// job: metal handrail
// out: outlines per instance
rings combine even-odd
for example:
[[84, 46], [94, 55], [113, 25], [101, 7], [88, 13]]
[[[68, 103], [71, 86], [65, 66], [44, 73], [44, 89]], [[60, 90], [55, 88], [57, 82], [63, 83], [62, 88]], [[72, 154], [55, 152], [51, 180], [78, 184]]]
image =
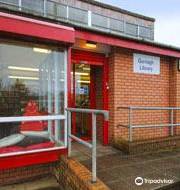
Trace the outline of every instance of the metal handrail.
[[[131, 143], [133, 139], [132, 138], [133, 128], [142, 128], [165, 127], [171, 127], [170, 134], [172, 136], [174, 136], [174, 127], [179, 126], [180, 126], [180, 123], [174, 123], [174, 111], [179, 110], [180, 110], [180, 107], [152, 107], [130, 106], [128, 107], [117, 107], [117, 110], [121, 110], [123, 109], [128, 110], [128, 125], [124, 125], [120, 124], [118, 126], [124, 127], [129, 129], [129, 140]], [[143, 125], [133, 125], [133, 110], [144, 110], [148, 111], [153, 110], [165, 110], [170, 111], [170, 123], [153, 124]]]
[[[92, 151], [92, 181], [93, 183], [96, 182], [97, 178], [96, 165], [97, 164], [96, 159], [97, 150], [96, 147], [97, 144], [96, 139], [97, 134], [96, 129], [96, 117], [99, 113], [100, 114], [104, 115], [104, 119], [107, 121], [109, 118], [109, 112], [105, 110], [86, 109], [74, 108], [66, 108], [68, 120], [68, 125], [67, 123], [68, 129], [68, 156], [71, 157], [72, 148], [72, 144], [71, 144], [72, 139], [85, 146], [91, 149]], [[73, 113], [91, 113], [92, 115], [92, 143], [87, 142], [77, 137], [71, 133], [71, 114]]]
[[[95, 13], [91, 11], [76, 7], [74, 7], [70, 5], [66, 5], [59, 2], [56, 2], [52, 0], [42, 0], [43, 2], [43, 4], [42, 11], [37, 11], [33, 9], [25, 7], [22, 6], [23, 2], [23, 0], [18, 0], [18, 3], [10, 3], [0, 0], [0, 4], [10, 6], [9, 8], [13, 7], [22, 12], [24, 11], [30, 13], [31, 10], [32, 12], [32, 13], [46, 17], [50, 16], [54, 16], [52, 17], [57, 20], [61, 20], [63, 22], [69, 22], [72, 24], [78, 25], [78, 24], [75, 20], [73, 24], [73, 20], [69, 19], [69, 8], [71, 7], [75, 9], [80, 10], [87, 12], [88, 20], [88, 22], [86, 23], [79, 21], [79, 24], [85, 27], [89, 27], [93, 28], [92, 21], [92, 15], [94, 14], [99, 15], [106, 18], [109, 21], [106, 23], [109, 23], [111, 19], [116, 20], [122, 22], [124, 22], [123, 30], [115, 30], [111, 29], [110, 24], [106, 24], [108, 25], [103, 27], [97, 26], [99, 27], [94, 26], [95, 29], [99, 28], [101, 30], [106, 31], [106, 29], [111, 32], [113, 33], [114, 31], [116, 34], [123, 35], [121, 34], [126, 35], [140, 38], [144, 38], [149, 40], [153, 40], [153, 36], [147, 36], [149, 35], [143, 36], [139, 35], [139, 31], [141, 27], [149, 29], [149, 32], [152, 32], [153, 29], [151, 27], [145, 26], [138, 24], [130, 23], [125, 20], [114, 18], [113, 18], [109, 16], [108, 17], [104, 15], [96, 13]], [[48, 6], [47, 6], [49, 2], [53, 3], [57, 6], [61, 6], [61, 5], [66, 7], [66, 15], [62, 18], [55, 14], [51, 15], [48, 14]], [[129, 34], [127, 30], [125, 29], [127, 28], [126, 26], [128, 23], [134, 25], [136, 25], [138, 29], [137, 34]]]
[[127, 107], [117, 107], [118, 111], [120, 109], [129, 109], [144, 110], [173, 110], [171, 109], [176, 110], [180, 110], [180, 107], [147, 107], [141, 106], [143, 107], [139, 106], [129, 106]]

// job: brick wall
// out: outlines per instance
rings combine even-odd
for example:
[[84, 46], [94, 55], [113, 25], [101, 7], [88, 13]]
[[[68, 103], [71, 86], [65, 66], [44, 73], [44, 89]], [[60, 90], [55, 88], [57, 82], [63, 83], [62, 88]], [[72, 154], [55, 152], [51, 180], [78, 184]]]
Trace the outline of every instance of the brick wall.
[[4, 185], [18, 183], [31, 180], [34, 179], [36, 179], [40, 177], [46, 176], [51, 174], [54, 169], [54, 167], [58, 164], [55, 162], [52, 163], [44, 164], [33, 165], [31, 166], [17, 168], [2, 170], [0, 170], [0, 187]]
[[[125, 49], [115, 48], [110, 56], [109, 63], [110, 67], [109, 78], [109, 90], [110, 124], [109, 128], [110, 138], [111, 142], [114, 139], [119, 138], [128, 139], [128, 132], [127, 128], [121, 127], [117, 124], [127, 124], [128, 120], [128, 114], [127, 110], [117, 110], [117, 107], [122, 106], [122, 107], [131, 106], [148, 106], [167, 107], [171, 105], [178, 106], [177, 102], [180, 102], [178, 99], [180, 91], [180, 85], [177, 81], [180, 76], [176, 66], [175, 60], [171, 59], [167, 57], [161, 57], [161, 70], [159, 75], [149, 75], [134, 73], [133, 70], [133, 51], [127, 50]], [[159, 124], [163, 122], [165, 124], [169, 122], [169, 111], [135, 111], [133, 119], [133, 124]], [[158, 128], [154, 129], [150, 128], [144, 129], [133, 129], [133, 140], [142, 140], [169, 136], [169, 127], [165, 127], [163, 128]], [[179, 133], [178, 128], [176, 133]], [[170, 73], [174, 73], [173, 75]]]
[[90, 171], [84, 166], [79, 162], [74, 159], [67, 159], [67, 157], [61, 157], [60, 161], [55, 170], [55, 175], [60, 184], [63, 189], [68, 190], [109, 190], [109, 189], [103, 182], [98, 179], [96, 183], [92, 183], [92, 175]]
[[113, 141], [114, 137], [114, 126], [117, 125], [117, 120], [115, 116], [116, 111], [115, 108], [116, 110], [115, 101], [115, 77], [114, 73], [115, 69], [115, 65], [114, 63], [115, 57], [114, 53], [112, 53], [109, 58], [109, 132], [108, 130], [109, 138], [109, 142], [111, 143]]
[[[103, 71], [102, 67], [96, 67], [95, 70], [94, 75], [95, 73], [95, 83], [96, 99], [96, 109], [101, 109], [99, 110], [103, 109], [103, 99], [102, 88], [102, 84], [103, 80], [102, 82]], [[102, 140], [103, 134], [103, 116], [101, 115], [97, 115], [97, 137], [100, 142], [103, 142], [103, 138]]]
[[[170, 70], [170, 82], [171, 86], [170, 91], [170, 105], [176, 107], [180, 107], [180, 71], [178, 71], [177, 66], [177, 60], [172, 60], [172, 66]], [[180, 123], [180, 110], [174, 112], [174, 120], [176, 123]], [[176, 135], [180, 135], [180, 126], [176, 126], [174, 132]]]

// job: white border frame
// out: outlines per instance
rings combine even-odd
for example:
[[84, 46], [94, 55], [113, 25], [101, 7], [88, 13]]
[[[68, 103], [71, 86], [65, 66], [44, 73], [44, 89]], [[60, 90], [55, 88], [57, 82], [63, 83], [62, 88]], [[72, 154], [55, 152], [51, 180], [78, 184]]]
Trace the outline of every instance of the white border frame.
[[62, 146], [61, 147], [57, 147], [49, 148], [40, 149], [25, 151], [21, 151], [17, 152], [9, 153], [0, 154], [0, 158], [7, 157], [16, 156], [30, 154], [36, 153], [47, 152], [58, 150], [66, 149], [68, 147]]
[[64, 120], [66, 119], [64, 115], [47, 115], [45, 116], [25, 116], [9, 117], [0, 117], [0, 123], [7, 123], [14, 122], [29, 121], [39, 121], [54, 120]]
[[[65, 73], [64, 78], [65, 82], [64, 80], [64, 94], [65, 92], [64, 97], [64, 114], [65, 118], [64, 131], [64, 143], [66, 148], [67, 146], [67, 113], [66, 109], [68, 104], [67, 100], [68, 102], [68, 97], [67, 99], [68, 93], [67, 82], [68, 78], [66, 77], [68, 77], [67, 73], [68, 59], [68, 53], [67, 49], [65, 49], [64, 54], [64, 69]], [[69, 80], [71, 80], [70, 78]]]

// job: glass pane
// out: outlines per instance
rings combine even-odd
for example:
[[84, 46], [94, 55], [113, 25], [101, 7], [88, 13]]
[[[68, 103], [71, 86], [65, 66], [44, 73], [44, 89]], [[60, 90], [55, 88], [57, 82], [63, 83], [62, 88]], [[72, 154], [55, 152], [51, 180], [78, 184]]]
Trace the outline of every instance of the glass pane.
[[7, 4], [17, 5], [18, 7], [18, 0], [0, 0], [0, 2]]
[[99, 28], [103, 28], [107, 29], [108, 27], [108, 18], [104, 16], [98, 14], [92, 13], [92, 26], [99, 27]]
[[76, 100], [76, 107], [81, 108], [89, 108], [90, 104], [89, 94], [90, 92], [90, 66], [88, 65], [83, 65], [83, 67], [80, 63], [79, 65], [75, 65], [75, 82]]
[[22, 7], [28, 10], [30, 10], [34, 11], [38, 13], [43, 13], [44, 7], [44, 1], [42, 0], [34, 0], [36, 1], [28, 0], [22, 0]]
[[[0, 113], [0, 117], [15, 116], [42, 116], [52, 114], [64, 115], [65, 103], [65, 78], [64, 51], [61, 51], [56, 48], [49, 48], [35, 45], [32, 47], [19, 44], [14, 45], [14, 43], [5, 43], [0, 45]], [[1, 152], [1, 148], [8, 148], [10, 151], [10, 147], [1, 146], [1, 143], [8, 139], [13, 142], [13, 138], [23, 134], [26, 138], [27, 135], [35, 139], [42, 138], [42, 134], [48, 136], [48, 142], [53, 142], [55, 146], [64, 144], [64, 130], [65, 120], [61, 121], [48, 121], [8, 123], [0, 123], [0, 154]], [[34, 139], [33, 142], [37, 142], [35, 147], [41, 148], [40, 143]], [[46, 141], [47, 147], [43, 144], [42, 148], [47, 148], [50, 146]], [[27, 147], [24, 145], [26, 149], [32, 145], [28, 144]], [[22, 143], [19, 144], [20, 148], [21, 148]], [[16, 142], [13, 146], [17, 146]]]
[[18, 0], [0, 0], [0, 5], [1, 7], [15, 10], [18, 10], [19, 6]]
[[126, 23], [126, 33], [130, 35], [137, 36], [138, 34], [138, 25], [133, 24], [129, 23]]
[[[78, 64], [74, 64], [73, 73], [72, 71], [73, 83], [73, 92], [75, 100], [75, 107], [78, 108], [86, 108], [86, 109], [90, 108], [90, 82], [91, 70], [90, 65]], [[91, 129], [91, 114], [81, 113], [76, 113], [75, 116], [75, 122], [74, 124], [76, 128], [76, 134], [78, 137], [85, 138], [90, 138]]]
[[69, 20], [70, 20], [80, 23], [84, 24], [88, 24], [88, 11], [82, 10], [77, 8], [71, 7], [69, 7]]

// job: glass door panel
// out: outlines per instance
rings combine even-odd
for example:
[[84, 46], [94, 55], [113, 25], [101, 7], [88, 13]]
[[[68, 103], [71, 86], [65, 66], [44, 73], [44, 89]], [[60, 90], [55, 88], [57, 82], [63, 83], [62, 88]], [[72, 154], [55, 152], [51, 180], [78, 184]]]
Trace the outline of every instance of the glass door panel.
[[[73, 89], [74, 107], [78, 108], [89, 109], [91, 108], [90, 96], [91, 84], [91, 69], [90, 65], [80, 64], [74, 64], [73, 67], [72, 76], [73, 80]], [[76, 132], [75, 132], [77, 136], [86, 139], [90, 139], [91, 137], [91, 114], [80, 113], [76, 113], [75, 117], [74, 115], [74, 120], [73, 125], [75, 125]]]

